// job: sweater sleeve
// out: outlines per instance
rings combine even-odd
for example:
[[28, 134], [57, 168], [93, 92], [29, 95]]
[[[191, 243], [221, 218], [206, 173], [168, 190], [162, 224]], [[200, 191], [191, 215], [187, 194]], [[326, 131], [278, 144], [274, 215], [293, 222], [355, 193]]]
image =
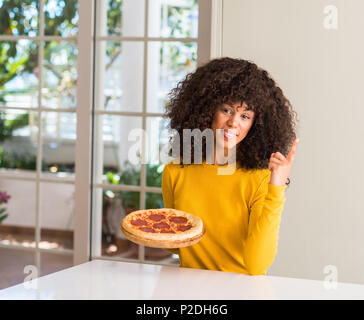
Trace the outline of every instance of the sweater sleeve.
[[[166, 165], [163, 171], [162, 176], [162, 192], [164, 207], [167, 208], [174, 208], [174, 204], [173, 187], [172, 183], [171, 174], [168, 165]], [[174, 254], [179, 254], [179, 250], [178, 248], [176, 249], [164, 249], [167, 251]]]
[[278, 246], [279, 229], [281, 220], [281, 213], [283, 209], [285, 200], [285, 192], [286, 186], [281, 186], [273, 185], [268, 183], [269, 175], [262, 182], [257, 191], [250, 207], [250, 212], [247, 237], [244, 242], [244, 259], [247, 270], [252, 275], [266, 275], [266, 271], [274, 261]]

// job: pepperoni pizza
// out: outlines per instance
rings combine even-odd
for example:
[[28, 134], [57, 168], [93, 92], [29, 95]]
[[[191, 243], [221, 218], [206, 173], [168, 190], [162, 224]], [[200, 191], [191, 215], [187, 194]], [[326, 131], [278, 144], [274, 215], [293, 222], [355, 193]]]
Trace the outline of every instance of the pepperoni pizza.
[[121, 229], [127, 238], [140, 244], [154, 247], [167, 248], [187, 246], [200, 240], [204, 233], [203, 223], [200, 218], [192, 214], [182, 211], [174, 209], [163, 208], [161, 209], [157, 209], [141, 210], [135, 211], [127, 215], [120, 224]]

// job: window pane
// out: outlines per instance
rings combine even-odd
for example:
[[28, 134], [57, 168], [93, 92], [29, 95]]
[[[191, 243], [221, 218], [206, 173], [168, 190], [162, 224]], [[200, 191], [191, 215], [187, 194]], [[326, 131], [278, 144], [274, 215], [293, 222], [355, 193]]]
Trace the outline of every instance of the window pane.
[[163, 150], [168, 144], [168, 131], [167, 127], [168, 120], [160, 117], [148, 117], [147, 120], [148, 147], [147, 152], [147, 178], [146, 185], [154, 187], [161, 187], [161, 179], [165, 161], [162, 154]]
[[74, 212], [74, 192], [75, 188], [73, 184], [51, 183], [41, 183], [40, 187], [41, 195], [41, 237], [40, 248], [47, 249], [73, 249]]
[[46, 108], [76, 108], [76, 95], [77, 73], [77, 47], [76, 43], [68, 41], [47, 41], [44, 45], [44, 57], [42, 99], [42, 106]]
[[78, 29], [78, 0], [46, 0], [44, 5], [45, 21], [45, 35], [68, 37], [77, 35]]
[[128, 117], [105, 115], [100, 115], [95, 118], [94, 149], [94, 183], [124, 184], [127, 185], [140, 185], [140, 150], [141, 145], [139, 137], [133, 138], [133, 132], [136, 132], [140, 138], [141, 136], [140, 132], [142, 127], [142, 121], [141, 117]]
[[138, 254], [138, 245], [135, 244], [126, 239], [120, 229], [120, 223], [124, 217], [132, 211], [139, 210], [140, 206], [139, 203], [140, 193], [131, 191], [121, 191], [94, 189], [93, 199], [94, 199], [92, 210], [93, 232], [93, 238], [92, 255], [97, 256], [101, 255], [108, 256], [118, 256], [128, 258], [136, 258]]
[[102, 41], [97, 44], [97, 50], [96, 54], [97, 60], [95, 83], [96, 87], [96, 108], [102, 110], [127, 111], [142, 111], [143, 97], [143, 51], [144, 46], [142, 42], [108, 42]]
[[[0, 181], [0, 191], [3, 192], [10, 196], [7, 203], [4, 203], [0, 206], [6, 210], [0, 215], [0, 219], [2, 219], [0, 226], [0, 244], [6, 245], [11, 244], [18, 245], [22, 245], [26, 247], [35, 247], [35, 228], [36, 206], [36, 183], [31, 181], [26, 181], [11, 179], [6, 179], [2, 178]], [[22, 173], [23, 177], [28, 177], [27, 171]], [[7, 217], [3, 218], [7, 213]]]
[[99, 18], [97, 22], [97, 35], [102, 36], [136, 36], [140, 37], [144, 36], [144, 24], [145, 0], [98, 0], [96, 3], [96, 7], [97, 15]]
[[38, 63], [38, 42], [23, 39], [16, 42], [10, 41], [0, 41], [0, 105], [8, 107], [38, 107], [38, 78], [39, 74]]
[[35, 176], [36, 164], [37, 143], [38, 129], [38, 112], [28, 112], [21, 110], [9, 110], [0, 110], [0, 168], [13, 169], [20, 169], [23, 171], [15, 171], [20, 174], [24, 174], [28, 176]]
[[171, 89], [189, 73], [195, 70], [196, 66], [197, 50], [197, 43], [171, 42], [150, 42], [148, 49], [148, 59], [147, 110], [150, 112], [164, 112], [167, 101], [167, 96]]
[[31, 36], [38, 36], [39, 15], [38, 17], [39, 5], [39, 1], [35, 0], [10, 1], [6, 0], [2, 0], [0, 3], [0, 35], [13, 35], [17, 36], [22, 35]]
[[180, 37], [184, 38], [189, 37], [197, 37], [198, 33], [198, 0], [154, 0], [149, 2], [149, 37]]
[[146, 203], [145, 208], [148, 209], [155, 209], [164, 208], [162, 193], [146, 193]]
[[24, 282], [25, 278], [29, 275], [29, 273], [25, 274], [24, 271], [25, 266], [31, 265], [35, 266], [35, 253], [33, 252], [17, 250], [4, 248], [0, 248], [0, 270], [2, 275], [6, 275], [0, 277], [0, 290], [15, 285], [19, 284]]
[[67, 175], [59, 173], [75, 173], [75, 147], [77, 123], [76, 113], [42, 112], [43, 138], [43, 166], [42, 171], [51, 174], [57, 174], [60, 176], [64, 177]]

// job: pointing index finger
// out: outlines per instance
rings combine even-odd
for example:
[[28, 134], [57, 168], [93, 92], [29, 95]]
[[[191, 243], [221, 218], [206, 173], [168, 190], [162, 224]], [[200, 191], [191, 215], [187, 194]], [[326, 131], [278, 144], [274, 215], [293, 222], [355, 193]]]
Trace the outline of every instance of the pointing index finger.
[[298, 144], [299, 140], [299, 138], [296, 138], [292, 145], [292, 146], [287, 158], [288, 158], [287, 160], [291, 162], [293, 159], [295, 154], [296, 148]]

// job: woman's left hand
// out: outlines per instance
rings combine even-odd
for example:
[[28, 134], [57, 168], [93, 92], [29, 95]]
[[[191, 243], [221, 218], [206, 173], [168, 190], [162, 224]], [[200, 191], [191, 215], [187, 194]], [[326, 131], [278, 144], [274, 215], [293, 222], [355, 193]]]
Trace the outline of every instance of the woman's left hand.
[[272, 153], [269, 161], [268, 168], [271, 172], [270, 184], [275, 185], [279, 185], [284, 186], [291, 171], [295, 154], [299, 139], [297, 137], [292, 145], [291, 149], [287, 157], [287, 158], [279, 152]]

